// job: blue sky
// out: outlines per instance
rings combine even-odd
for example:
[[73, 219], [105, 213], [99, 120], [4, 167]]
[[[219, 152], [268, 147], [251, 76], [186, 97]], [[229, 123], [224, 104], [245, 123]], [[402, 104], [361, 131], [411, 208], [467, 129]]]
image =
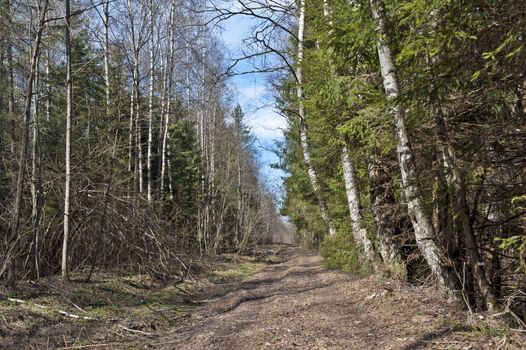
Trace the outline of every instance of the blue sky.
[[[263, 74], [248, 74], [233, 76], [229, 81], [234, 94], [234, 103], [239, 103], [243, 109], [247, 117], [246, 121], [256, 141], [254, 146], [258, 153], [262, 180], [276, 193], [278, 201], [282, 195], [282, 177], [286, 175], [283, 171], [271, 168], [270, 164], [279, 162], [278, 156], [265, 148], [272, 148], [276, 140], [284, 140], [283, 130], [287, 127], [287, 121], [274, 110], [274, 102], [266, 81], [268, 77]], [[231, 58], [239, 57], [244, 38], [250, 35], [255, 19], [247, 17], [236, 16], [221, 23], [219, 34], [228, 50]], [[236, 67], [236, 72], [251, 71], [251, 65], [247, 62], [241, 62]]]

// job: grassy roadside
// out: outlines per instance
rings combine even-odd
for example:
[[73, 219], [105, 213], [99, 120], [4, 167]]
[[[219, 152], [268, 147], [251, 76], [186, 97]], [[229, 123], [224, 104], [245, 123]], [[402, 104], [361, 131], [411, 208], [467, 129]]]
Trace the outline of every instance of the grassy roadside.
[[[73, 282], [64, 285], [56, 278], [47, 278], [34, 282], [30, 281], [22, 283], [14, 290], [0, 292], [0, 349], [90, 348], [132, 348], [149, 337], [154, 338], [189, 318], [194, 310], [209, 300], [229, 291], [230, 284], [259, 272], [269, 264], [280, 262], [279, 248], [269, 247], [256, 252], [254, 256], [232, 255], [223, 255], [210, 259], [192, 263], [192, 268], [184, 282], [177, 284], [159, 281], [147, 275], [115, 275], [108, 271], [95, 273], [91, 283]], [[81, 278], [72, 273], [72, 280]]]

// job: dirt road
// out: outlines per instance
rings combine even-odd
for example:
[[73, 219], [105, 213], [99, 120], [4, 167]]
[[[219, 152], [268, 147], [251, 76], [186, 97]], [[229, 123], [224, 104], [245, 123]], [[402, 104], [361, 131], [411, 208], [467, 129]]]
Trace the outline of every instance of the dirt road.
[[505, 335], [490, 325], [466, 324], [466, 313], [454, 305], [448, 303], [431, 288], [417, 288], [373, 278], [356, 278], [339, 272], [329, 271], [321, 266], [320, 257], [313, 253], [296, 248], [286, 251], [286, 262], [269, 267], [260, 273], [240, 282], [236, 290], [211, 302], [197, 312], [181, 326], [174, 329], [151, 346], [166, 349], [382, 349], [417, 349], [421, 348], [456, 349], [515, 348], [517, 343], [510, 340], [516, 336]]
[[447, 302], [434, 288], [421, 288], [372, 277], [359, 277], [325, 269], [317, 253], [299, 248], [276, 246], [262, 249], [245, 256], [223, 255], [195, 266], [193, 276], [180, 284], [159, 284], [147, 275], [116, 276], [110, 273], [97, 275], [96, 281], [90, 283], [78, 282], [65, 285], [55, 278], [25, 283], [12, 293], [11, 300], [0, 300], [0, 349], [204, 349], [236, 350], [279, 349], [418, 349], [423, 348], [446, 349], [521, 349], [526, 342], [523, 331], [512, 329], [486, 315], [469, 315], [457, 305]]

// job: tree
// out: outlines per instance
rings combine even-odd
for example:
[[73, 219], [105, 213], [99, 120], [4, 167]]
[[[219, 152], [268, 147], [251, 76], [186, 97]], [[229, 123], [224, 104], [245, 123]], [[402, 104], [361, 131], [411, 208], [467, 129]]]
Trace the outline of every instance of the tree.
[[13, 216], [11, 223], [11, 231], [8, 242], [9, 251], [0, 275], [3, 273], [6, 264], [9, 264], [8, 275], [8, 283], [14, 283], [17, 276], [17, 268], [16, 264], [17, 256], [17, 246], [19, 235], [22, 194], [24, 186], [24, 182], [26, 166], [26, 160], [28, 149], [29, 127], [31, 117], [32, 97], [34, 80], [36, 75], [38, 59], [40, 54], [40, 46], [45, 25], [48, 6], [48, 0], [37, 1], [37, 11], [38, 21], [36, 33], [31, 54], [30, 67], [25, 87], [24, 112], [19, 159], [19, 163], [14, 201]]
[[65, 19], [66, 23], [65, 34], [66, 62], [66, 126], [65, 165], [66, 166], [65, 179], [64, 210], [64, 221], [61, 270], [62, 278], [64, 282], [69, 280], [68, 263], [68, 247], [69, 231], [70, 227], [69, 223], [70, 217], [71, 179], [71, 143], [72, 111], [73, 86], [72, 75], [71, 52], [71, 23], [70, 0], [66, 0], [65, 5]]

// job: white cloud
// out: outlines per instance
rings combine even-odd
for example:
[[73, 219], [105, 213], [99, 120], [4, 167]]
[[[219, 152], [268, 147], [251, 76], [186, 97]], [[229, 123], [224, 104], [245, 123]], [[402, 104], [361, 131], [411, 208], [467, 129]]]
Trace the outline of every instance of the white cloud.
[[287, 126], [287, 122], [284, 117], [277, 113], [273, 109], [266, 107], [259, 110], [247, 119], [247, 124], [251, 129], [251, 133], [257, 138], [262, 141], [265, 140], [280, 140], [284, 138], [283, 131]]

